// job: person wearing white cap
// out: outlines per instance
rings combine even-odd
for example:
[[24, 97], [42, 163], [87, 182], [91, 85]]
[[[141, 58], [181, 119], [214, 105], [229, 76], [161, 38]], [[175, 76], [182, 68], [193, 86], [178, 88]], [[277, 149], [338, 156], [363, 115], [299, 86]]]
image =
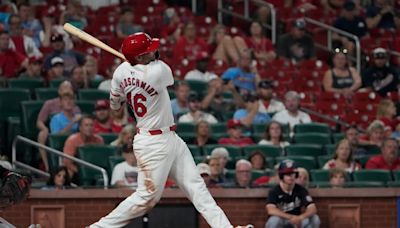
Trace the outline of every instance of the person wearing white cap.
[[397, 70], [392, 67], [388, 65], [388, 54], [384, 48], [380, 48], [380, 47], [373, 50], [372, 54], [373, 60], [373, 65], [367, 68], [362, 74], [362, 87], [367, 88], [379, 94], [384, 97], [386, 96], [388, 92], [393, 92], [398, 91], [399, 77]]
[[211, 153], [211, 157], [213, 158], [217, 158], [219, 160], [220, 164], [220, 173], [223, 175], [225, 175], [227, 171], [226, 166], [227, 162], [231, 159], [229, 155], [229, 153], [227, 149], [223, 147], [218, 147], [214, 149], [213, 149]]

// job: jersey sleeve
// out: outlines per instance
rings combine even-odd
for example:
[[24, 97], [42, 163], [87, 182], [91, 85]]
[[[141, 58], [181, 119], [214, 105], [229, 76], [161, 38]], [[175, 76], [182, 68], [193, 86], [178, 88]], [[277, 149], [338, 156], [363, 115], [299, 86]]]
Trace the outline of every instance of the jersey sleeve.
[[303, 187], [299, 186], [300, 188], [299, 187], [301, 202], [301, 206], [307, 207], [309, 205], [313, 203], [314, 203], [312, 198], [309, 194], [307, 190]]
[[161, 64], [162, 66], [162, 70], [161, 75], [163, 75], [162, 78], [160, 78], [161, 85], [163, 85], [163, 87], [167, 87], [170, 86], [174, 84], [174, 80], [171, 68], [168, 65], [162, 61], [158, 60]]
[[276, 190], [276, 188], [274, 188], [270, 190], [268, 196], [267, 200], [267, 204], [272, 204], [277, 205], [278, 203], [278, 194]]
[[125, 101], [124, 91], [120, 88], [120, 84], [123, 76], [121, 71], [122, 71], [121, 67], [120, 67], [118, 68], [117, 68], [113, 75], [113, 77], [111, 81], [110, 98], [110, 108], [114, 110], [119, 110], [121, 107], [121, 103]]

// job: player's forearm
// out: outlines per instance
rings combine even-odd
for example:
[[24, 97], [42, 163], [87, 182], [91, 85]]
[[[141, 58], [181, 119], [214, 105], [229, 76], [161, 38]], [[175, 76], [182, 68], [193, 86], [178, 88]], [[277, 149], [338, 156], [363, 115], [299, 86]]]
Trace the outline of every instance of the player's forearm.
[[286, 213], [275, 207], [268, 207], [267, 205], [267, 211], [268, 215], [272, 216], [276, 216], [287, 219], [289, 219], [294, 215]]

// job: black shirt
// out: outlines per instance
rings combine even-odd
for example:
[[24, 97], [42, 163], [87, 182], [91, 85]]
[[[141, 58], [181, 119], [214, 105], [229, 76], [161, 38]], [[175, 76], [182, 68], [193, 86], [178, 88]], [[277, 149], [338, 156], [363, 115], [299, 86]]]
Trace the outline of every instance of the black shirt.
[[300, 185], [296, 184], [295, 185], [291, 194], [290, 195], [284, 192], [281, 188], [279, 184], [271, 189], [268, 196], [267, 204], [274, 204], [277, 208], [286, 213], [297, 215], [301, 215], [301, 208], [309, 205], [313, 203], [313, 201], [311, 197], [306, 189]]
[[397, 91], [397, 86], [399, 81], [398, 78], [398, 73], [394, 68], [388, 67], [383, 67], [379, 68], [375, 66], [373, 66], [366, 69], [362, 76], [362, 81], [363, 87], [368, 87], [379, 94], [384, 97], [386, 96], [388, 92], [395, 91]]

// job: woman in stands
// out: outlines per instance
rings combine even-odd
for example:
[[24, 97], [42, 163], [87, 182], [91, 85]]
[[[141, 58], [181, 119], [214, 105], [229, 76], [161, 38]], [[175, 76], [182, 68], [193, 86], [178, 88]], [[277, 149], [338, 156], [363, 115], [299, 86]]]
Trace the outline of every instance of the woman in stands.
[[330, 92], [342, 94], [347, 98], [351, 98], [352, 94], [357, 91], [361, 84], [361, 78], [359, 74], [355, 68], [348, 65], [347, 53], [347, 49], [343, 49], [335, 48], [332, 59], [332, 64], [333, 64], [332, 68], [326, 71], [323, 80], [323, 87], [326, 92]]
[[216, 60], [222, 60], [224, 63], [231, 64], [235, 65], [239, 59], [239, 52], [231, 36], [227, 34], [225, 26], [221, 24], [219, 24], [214, 27], [210, 33], [208, 41], [209, 51], [211, 53], [213, 53], [212, 58]]
[[385, 127], [390, 127], [393, 132], [396, 128], [396, 127], [400, 122], [396, 117], [397, 114], [396, 107], [393, 101], [389, 99], [382, 99], [379, 103], [377, 108], [377, 112], [376, 119], [380, 120], [381, 121], [385, 124]]
[[260, 140], [258, 144], [261, 145], [272, 145], [281, 147], [283, 149], [290, 144], [289, 142], [285, 141], [284, 140], [282, 128], [279, 122], [275, 121], [271, 121], [267, 126], [264, 134], [264, 138], [261, 140]]
[[248, 159], [251, 163], [252, 165], [252, 169], [257, 170], [264, 170], [268, 168], [267, 165], [266, 159], [265, 155], [261, 152], [256, 150], [257, 151], [254, 151], [250, 154]]
[[128, 145], [132, 143], [134, 135], [136, 134], [136, 127], [132, 124], [126, 124], [120, 132], [117, 139], [114, 141], [110, 143], [110, 145], [115, 146], [121, 146], [125, 144], [129, 144]]
[[43, 189], [56, 189], [61, 190], [59, 189], [64, 189], [72, 187], [71, 185], [71, 181], [67, 168], [64, 166], [60, 166], [52, 172], [47, 184]]
[[204, 121], [201, 121], [196, 125], [195, 130], [195, 136], [193, 139], [189, 140], [188, 144], [192, 144], [201, 147], [208, 144], [217, 144], [217, 142], [215, 139], [211, 138], [211, 131], [208, 122]]
[[348, 172], [353, 172], [361, 169], [361, 165], [358, 163], [354, 161], [352, 148], [349, 141], [345, 139], [343, 139], [337, 144], [333, 158], [324, 164], [323, 169], [330, 169], [337, 168], [342, 169]]
[[360, 144], [369, 145], [374, 145], [378, 147], [381, 147], [383, 142], [385, 138], [385, 124], [380, 120], [375, 120], [368, 126], [367, 131], [367, 135], [360, 137], [360, 141], [359, 139]]

